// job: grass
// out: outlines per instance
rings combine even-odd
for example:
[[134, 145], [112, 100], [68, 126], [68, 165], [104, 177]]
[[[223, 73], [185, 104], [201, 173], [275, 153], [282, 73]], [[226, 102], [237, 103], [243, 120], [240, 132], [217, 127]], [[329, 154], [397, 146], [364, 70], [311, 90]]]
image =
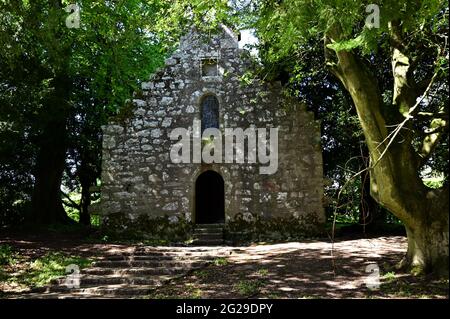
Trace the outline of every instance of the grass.
[[[24, 256], [21, 256], [17, 253], [12, 252], [2, 246], [0, 249], [2, 252], [2, 258], [5, 260], [9, 260], [9, 268], [4, 265], [0, 269], [0, 282], [7, 283], [22, 287], [29, 288], [41, 287], [47, 285], [54, 279], [66, 275], [66, 267], [70, 265], [77, 265], [81, 270], [91, 264], [91, 260], [79, 256], [71, 255], [67, 255], [60, 252], [51, 252], [44, 255], [31, 261], [27, 260]], [[15, 256], [14, 262], [10, 262], [12, 257], [8, 259], [4, 256]], [[16, 267], [16, 264], [21, 267]]]
[[37, 259], [31, 263], [29, 271], [25, 273], [22, 277], [23, 282], [29, 286], [39, 287], [48, 284], [51, 280], [66, 275], [66, 267], [70, 265], [77, 265], [81, 269], [91, 265], [91, 260], [77, 256], [67, 256], [58, 252], [51, 252], [42, 257]]
[[267, 276], [269, 272], [268, 269], [264, 268], [260, 269], [256, 272], [261, 276]]
[[449, 283], [448, 279], [433, 280], [422, 277], [412, 277], [408, 279], [398, 278], [392, 271], [383, 276], [384, 281], [381, 285], [380, 292], [384, 297], [405, 298], [416, 298], [423, 299], [436, 298], [436, 296], [448, 296], [448, 288]]
[[218, 258], [214, 259], [213, 263], [214, 263], [215, 266], [224, 266], [228, 264], [228, 260], [227, 259], [222, 257], [223, 258]]
[[387, 273], [383, 275], [383, 279], [387, 282], [390, 282], [396, 279], [396, 277], [395, 272], [391, 271], [392, 272], [387, 272]]
[[0, 245], [0, 282], [4, 282], [4, 281], [8, 280], [9, 277], [7, 273], [4, 269], [8, 266], [15, 264], [17, 260], [16, 255], [13, 251], [12, 247], [8, 245]]
[[0, 266], [7, 266], [12, 264], [15, 263], [16, 259], [15, 253], [13, 251], [12, 247], [8, 245], [0, 245]]
[[201, 289], [197, 288], [196, 289], [194, 285], [189, 285], [191, 284], [187, 285], [186, 286], [187, 290], [189, 294], [188, 298], [191, 299], [201, 299], [202, 297], [202, 293]]
[[236, 290], [242, 295], [248, 297], [253, 296], [259, 293], [264, 284], [263, 281], [259, 280], [242, 280], [238, 282], [236, 286]]

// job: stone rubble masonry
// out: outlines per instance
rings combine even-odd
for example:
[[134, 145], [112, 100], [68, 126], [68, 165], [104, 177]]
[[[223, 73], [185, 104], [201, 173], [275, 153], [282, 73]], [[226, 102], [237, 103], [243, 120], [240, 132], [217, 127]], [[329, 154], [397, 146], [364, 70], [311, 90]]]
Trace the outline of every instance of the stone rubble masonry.
[[[210, 169], [220, 173], [225, 183], [225, 223], [232, 222], [238, 216], [242, 220], [293, 218], [304, 224], [305, 229], [318, 229], [325, 221], [323, 205], [323, 174], [320, 138], [320, 125], [304, 107], [296, 101], [285, 97], [280, 83], [269, 83], [257, 80], [245, 84], [239, 79], [251, 65], [244, 51], [238, 48], [238, 39], [230, 30], [223, 26], [223, 32], [208, 39], [193, 30], [181, 39], [179, 48], [165, 62], [165, 67], [157, 71], [148, 82], [142, 83], [143, 98], [133, 100], [133, 116], [121, 123], [113, 122], [103, 127], [102, 181], [100, 211], [103, 222], [107, 224], [110, 217], [118, 215], [132, 222], [144, 215], [148, 218], [160, 218], [165, 216], [172, 223], [179, 221], [195, 222], [195, 182], [200, 173]], [[170, 161], [170, 148], [176, 142], [170, 140], [169, 133], [176, 127], [192, 128], [193, 119], [200, 120], [200, 104], [203, 97], [209, 94], [216, 95], [220, 106], [220, 128], [247, 128], [251, 126], [258, 128], [279, 127], [279, 162], [278, 171], [272, 175], [259, 174], [258, 164], [175, 164]], [[218, 76], [202, 76], [201, 59], [214, 59], [218, 61]]]

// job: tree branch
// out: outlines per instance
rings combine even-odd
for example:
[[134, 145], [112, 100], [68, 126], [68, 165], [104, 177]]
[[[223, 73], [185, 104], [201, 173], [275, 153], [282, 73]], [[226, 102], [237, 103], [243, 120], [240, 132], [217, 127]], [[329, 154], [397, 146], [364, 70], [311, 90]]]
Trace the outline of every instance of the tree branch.
[[76, 202], [72, 200], [68, 194], [65, 194], [62, 190], [61, 193], [63, 196], [64, 197], [70, 202], [68, 203], [67, 203], [63, 201], [63, 203], [67, 206], [78, 209], [79, 210], [81, 210], [81, 205], [76, 203]]
[[402, 28], [399, 21], [390, 21], [389, 24], [390, 38], [392, 49], [392, 55], [391, 59], [393, 79], [394, 79], [393, 97], [392, 104], [397, 106], [399, 108], [399, 112], [406, 117], [413, 106], [417, 96], [419, 96], [414, 88], [414, 82], [411, 78], [412, 63], [406, 52], [403, 39]]
[[419, 100], [417, 100], [415, 104], [409, 110], [408, 114], [405, 115], [405, 119], [398, 125], [394, 131], [389, 134], [387, 138], [391, 135], [392, 135], [387, 145], [380, 156], [377, 160], [371, 167], [375, 167], [386, 153], [388, 149], [398, 134], [410, 119], [412, 119], [414, 114], [418, 111], [418, 107], [422, 102], [428, 94], [429, 91], [432, 86], [437, 75], [437, 73], [435, 73], [427, 88], [424, 93]]
[[328, 44], [332, 43], [332, 40], [326, 35], [325, 34], [324, 41], [324, 51], [325, 63], [326, 67], [330, 70], [330, 72], [338, 78], [345, 87], [345, 79], [338, 65], [334, 60], [333, 62], [332, 56], [336, 57], [335, 52], [332, 50], [328, 48]]
[[442, 138], [442, 137], [448, 130], [449, 122], [441, 119], [434, 119], [429, 127], [431, 127], [424, 139], [423, 139], [421, 148], [419, 152], [419, 156], [420, 158], [419, 163], [419, 167], [425, 164]]
[[432, 113], [434, 112], [417, 112], [416, 114], [416, 118], [427, 119], [431, 120], [436, 119], [450, 120], [449, 119], [449, 114], [444, 112]]

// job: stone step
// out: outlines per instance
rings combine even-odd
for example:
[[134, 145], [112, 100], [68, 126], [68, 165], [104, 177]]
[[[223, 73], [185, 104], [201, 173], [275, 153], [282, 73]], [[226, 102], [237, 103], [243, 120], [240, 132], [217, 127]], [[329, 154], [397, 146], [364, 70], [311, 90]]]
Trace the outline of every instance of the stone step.
[[224, 228], [224, 224], [196, 224], [195, 227], [195, 229], [222, 229]]
[[223, 234], [221, 233], [204, 233], [202, 234], [194, 234], [194, 238], [201, 239], [223, 239]]
[[192, 244], [194, 245], [207, 246], [218, 246], [223, 245], [224, 241], [223, 239], [197, 239], [199, 240], [194, 240]]
[[140, 254], [135, 255], [112, 255], [97, 259], [99, 261], [115, 261], [119, 260], [132, 261], [146, 261], [159, 260], [163, 262], [168, 261], [182, 261], [187, 260], [191, 261], [194, 260], [199, 261], [211, 259], [212, 257], [207, 256], [185, 255], [156, 255]]
[[[66, 287], [66, 276], [52, 281], [50, 286], [31, 292], [30, 296], [57, 298], [128, 298], [145, 297], [152, 290], [172, 279], [186, 274], [195, 269], [201, 269], [212, 261], [217, 255], [221, 253], [221, 249], [202, 247], [187, 247], [178, 250], [170, 248], [156, 249], [149, 247], [140, 247], [132, 252], [111, 254], [96, 259], [91, 266], [81, 271], [80, 276], [80, 287], [75, 289]], [[206, 246], [223, 244], [222, 230], [216, 231], [214, 230], [200, 234], [200, 240], [196, 240], [196, 244]]]
[[[83, 288], [96, 286], [113, 285], [119, 284], [140, 285], [147, 285], [160, 286], [163, 282], [172, 278], [173, 277], [165, 276], [143, 277], [129, 276], [115, 276], [111, 275], [107, 276], [101, 275], [91, 275], [87, 276], [80, 276], [80, 287]], [[54, 286], [62, 286], [62, 288], [67, 288], [64, 284], [66, 279], [61, 279], [54, 283]]]
[[160, 257], [168, 259], [173, 258], [190, 259], [194, 257], [210, 257], [211, 255], [211, 248], [201, 247], [188, 247], [190, 248], [194, 248], [197, 250], [195, 251], [185, 253], [181, 252], [161, 253], [157, 253], [145, 251], [138, 251], [132, 254], [122, 254], [120, 255], [127, 256], [151, 256]]
[[224, 224], [197, 224], [194, 230], [194, 240], [192, 245], [200, 246], [216, 246], [223, 245], [223, 232]]
[[212, 233], [218, 233], [223, 234], [223, 229], [214, 229], [202, 228], [198, 228], [200, 229], [195, 229], [194, 232], [195, 234]]
[[92, 267], [113, 267], [118, 268], [141, 267], [187, 267], [185, 266], [193, 267], [200, 266], [204, 264], [204, 262], [198, 261], [191, 262], [191, 261], [175, 261], [169, 260], [165, 261], [161, 260], [100, 260], [92, 263]]
[[44, 294], [29, 294], [28, 298], [37, 299], [120, 299], [131, 298], [135, 299], [141, 297], [138, 295], [134, 295], [128, 296], [124, 295], [106, 294], [101, 295], [101, 294], [80, 293], [60, 292], [49, 292]]
[[177, 247], [159, 248], [155, 249], [154, 247], [147, 247], [139, 247], [132, 252], [123, 254], [128, 255], [126, 254], [135, 255], [140, 255], [144, 254], [155, 255], [200, 255], [209, 254], [213, 251], [209, 248], [203, 247]]
[[188, 266], [182, 267], [162, 267], [148, 268], [144, 267], [136, 268], [116, 268], [98, 267], [90, 268], [82, 270], [82, 274], [95, 275], [111, 275], [118, 276], [133, 275], [138, 276], [172, 275], [182, 273], [190, 270], [197, 267]]
[[158, 286], [152, 285], [144, 285], [122, 284], [112, 284], [110, 285], [101, 285], [93, 287], [80, 288], [76, 289], [71, 289], [64, 286], [51, 286], [47, 288], [46, 293], [68, 293], [72, 296], [76, 296], [88, 298], [89, 297], [94, 298], [97, 296], [107, 297], [128, 296], [143, 296], [149, 293], [153, 289]]

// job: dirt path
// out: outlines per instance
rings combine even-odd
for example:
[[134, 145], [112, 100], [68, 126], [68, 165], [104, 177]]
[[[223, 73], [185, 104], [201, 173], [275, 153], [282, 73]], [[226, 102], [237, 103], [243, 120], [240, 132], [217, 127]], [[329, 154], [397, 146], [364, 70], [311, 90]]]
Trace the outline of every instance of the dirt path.
[[160, 289], [159, 293], [165, 295], [175, 294], [173, 292], [166, 294], [169, 289], [183, 291], [183, 286], [191, 287], [187, 291], [205, 298], [262, 297], [279, 298], [365, 298], [371, 293], [365, 284], [369, 274], [365, 272], [367, 264], [377, 264], [382, 270], [384, 265], [391, 265], [398, 261], [405, 252], [405, 239], [401, 237], [382, 238], [350, 240], [335, 243], [332, 254], [332, 245], [327, 242], [320, 241], [257, 246], [233, 249], [226, 261], [182, 280], [173, 283], [171, 287], [167, 287]]
[[[448, 281], [434, 281], [429, 278], [416, 278], [393, 270], [393, 265], [400, 260], [406, 250], [406, 238], [399, 236], [364, 239], [340, 240], [333, 245], [327, 241], [310, 241], [240, 247], [221, 247], [215, 250], [220, 251], [210, 266], [170, 282], [150, 293], [148, 298], [305, 298], [390, 298], [394, 297], [409, 298], [448, 298]], [[2, 238], [0, 244], [7, 243], [22, 253], [29, 255], [31, 259], [51, 251], [59, 250], [93, 258], [114, 254], [134, 253], [136, 245], [89, 244], [75, 241], [53, 241], [33, 239], [19, 240], [11, 238]], [[372, 273], [365, 272], [368, 265], [377, 265], [380, 270], [380, 289], [374, 290], [367, 289], [366, 283]], [[172, 247], [173, 251], [187, 252], [192, 248]], [[149, 247], [149, 249], [167, 249], [168, 247]]]

